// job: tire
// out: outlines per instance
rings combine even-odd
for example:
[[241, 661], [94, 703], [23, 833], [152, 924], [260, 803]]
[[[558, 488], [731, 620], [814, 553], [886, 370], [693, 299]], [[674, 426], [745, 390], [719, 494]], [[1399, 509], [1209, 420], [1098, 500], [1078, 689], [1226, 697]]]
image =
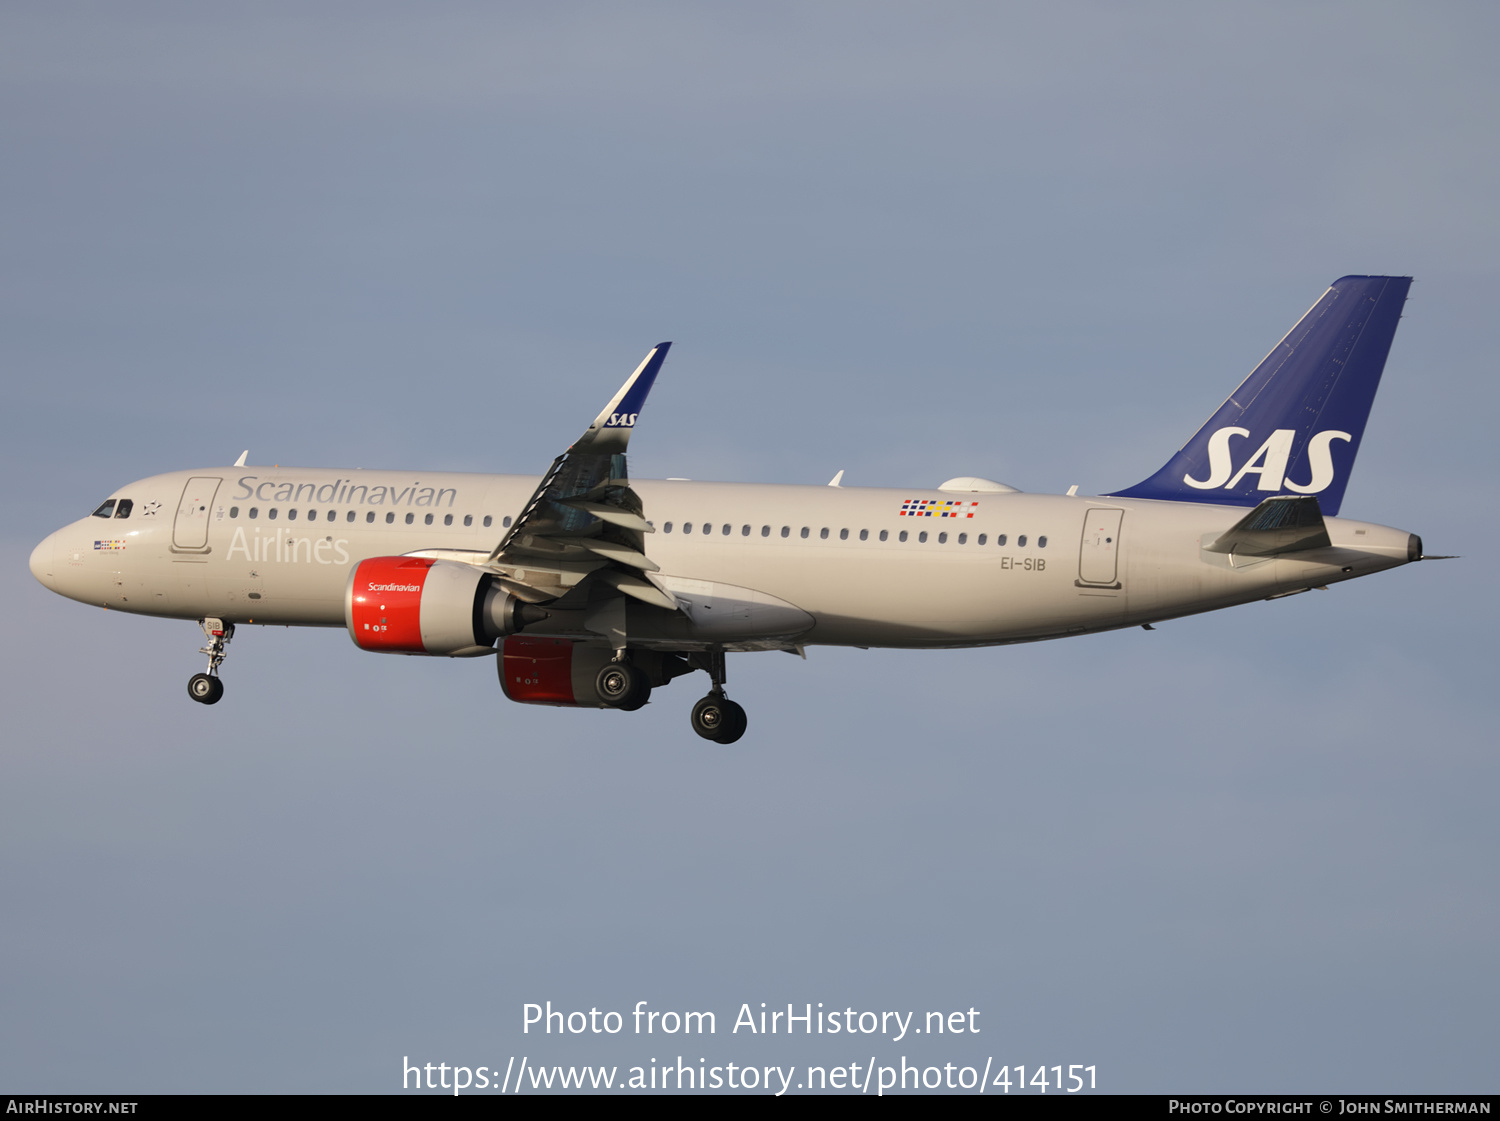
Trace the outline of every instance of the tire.
[[715, 740], [722, 730], [724, 720], [723, 701], [719, 698], [712, 695], [700, 699], [691, 710], [690, 722], [694, 732], [704, 739]]
[[615, 706], [624, 711], [636, 711], [643, 707], [649, 702], [651, 694], [651, 687], [642, 674], [639, 688], [629, 699]]
[[724, 722], [718, 734], [713, 737], [715, 742], [726, 745], [736, 742], [743, 736], [748, 726], [748, 718], [743, 707], [731, 700], [721, 701], [724, 711]]
[[607, 706], [633, 711], [646, 703], [650, 693], [650, 685], [641, 671], [628, 662], [611, 662], [603, 667], [596, 677], [595, 688], [601, 702]]
[[691, 712], [691, 726], [700, 737], [722, 744], [734, 743], [743, 735], [748, 725], [748, 720], [743, 708], [733, 701], [712, 694], [698, 701]]
[[199, 673], [190, 678], [188, 685], [188, 693], [191, 699], [201, 704], [210, 705], [217, 703], [223, 695], [223, 683], [217, 678], [204, 673]]

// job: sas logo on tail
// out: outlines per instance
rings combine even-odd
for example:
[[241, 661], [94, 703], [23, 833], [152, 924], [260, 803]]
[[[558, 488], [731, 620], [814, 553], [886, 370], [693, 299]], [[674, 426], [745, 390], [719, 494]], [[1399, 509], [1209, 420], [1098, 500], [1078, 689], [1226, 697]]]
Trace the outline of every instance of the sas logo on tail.
[[1238, 427], [1225, 427], [1215, 431], [1208, 439], [1209, 475], [1207, 479], [1197, 479], [1185, 473], [1182, 480], [1186, 485], [1202, 490], [1220, 488], [1234, 490], [1250, 474], [1258, 475], [1258, 491], [1277, 492], [1284, 488], [1299, 494], [1313, 494], [1321, 492], [1333, 482], [1335, 474], [1330, 449], [1333, 440], [1352, 441], [1351, 434], [1342, 431], [1328, 430], [1315, 433], [1308, 442], [1306, 450], [1311, 476], [1304, 484], [1286, 478], [1287, 466], [1296, 436], [1294, 429], [1277, 429], [1244, 464], [1235, 471], [1229, 444], [1232, 437], [1250, 437], [1249, 430]]
[[634, 427], [639, 413], [613, 413], [604, 424], [603, 428]]

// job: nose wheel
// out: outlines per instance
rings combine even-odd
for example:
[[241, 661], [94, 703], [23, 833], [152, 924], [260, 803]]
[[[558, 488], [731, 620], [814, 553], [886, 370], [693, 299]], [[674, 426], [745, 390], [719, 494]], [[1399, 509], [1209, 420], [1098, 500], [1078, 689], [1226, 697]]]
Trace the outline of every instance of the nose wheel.
[[216, 618], [205, 618], [199, 622], [209, 642], [199, 652], [208, 656], [209, 662], [206, 672], [193, 675], [188, 682], [188, 693], [191, 699], [201, 704], [210, 705], [217, 703], [223, 697], [224, 687], [222, 681], [218, 676], [218, 669], [227, 656], [226, 648], [234, 633], [234, 626]]
[[191, 677], [188, 684], [188, 693], [193, 700], [203, 704], [209, 705], [217, 703], [223, 695], [223, 682], [217, 677], [202, 672]]

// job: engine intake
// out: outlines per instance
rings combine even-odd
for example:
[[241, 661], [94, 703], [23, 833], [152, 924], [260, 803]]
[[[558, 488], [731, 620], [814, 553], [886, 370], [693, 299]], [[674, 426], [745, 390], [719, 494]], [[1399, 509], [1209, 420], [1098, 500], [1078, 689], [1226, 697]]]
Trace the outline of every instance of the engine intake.
[[362, 649], [378, 652], [464, 657], [491, 654], [495, 641], [549, 615], [544, 609], [523, 603], [497, 586], [488, 574], [467, 564], [422, 558], [396, 556], [369, 558], [353, 567], [345, 592], [345, 621], [353, 641]]

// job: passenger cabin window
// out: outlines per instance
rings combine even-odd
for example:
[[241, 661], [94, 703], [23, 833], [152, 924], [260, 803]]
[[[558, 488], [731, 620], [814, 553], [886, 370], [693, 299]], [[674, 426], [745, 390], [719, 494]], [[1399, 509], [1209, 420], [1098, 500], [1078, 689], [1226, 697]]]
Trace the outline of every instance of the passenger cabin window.
[[1026, 535], [1020, 535], [1017, 540], [1018, 547], [1026, 547], [1027, 539]]
[[919, 543], [926, 543], [928, 539], [928, 535], [927, 531], [920, 531], [918, 537]]
[[800, 535], [802, 539], [806, 539], [810, 536], [810, 531], [809, 527], [803, 526], [800, 531]]
[[977, 545], [984, 546], [987, 542], [987, 535], [982, 533], [977, 536]]
[[879, 531], [879, 540], [882, 542], [886, 542], [888, 539], [888, 530], [883, 529]]
[[410, 525], [414, 523], [415, 514], [411, 513], [407, 513], [405, 516], [405, 524]]
[[[503, 519], [502, 526], [506, 528], [510, 527], [512, 523], [512, 517], [507, 515]], [[489, 526], [489, 520], [487, 517], [485, 524]]]
[[492, 516], [487, 515], [483, 517], [482, 526], [485, 528], [489, 528], [492, 524]]
[[741, 535], [747, 537], [751, 535], [751, 525], [746, 524], [742, 526]]
[[366, 524], [372, 523], [375, 521], [376, 515], [374, 511], [368, 511], [366, 515]]
[[938, 542], [941, 544], [947, 544], [948, 534], [945, 532], [940, 532], [938, 536]]
[[732, 529], [731, 525], [726, 523], [722, 525], [721, 533], [726, 536], [730, 535]]
[[287, 516], [288, 520], [296, 520], [297, 516], [297, 510], [294, 508], [289, 509]]
[[780, 533], [782, 538], [787, 538], [790, 534], [790, 527], [786, 526], [782, 526]]
[[905, 543], [908, 539], [908, 531], [902, 530], [899, 534], [899, 541]]
[[671, 533], [673, 529], [673, 522], [666, 522], [663, 528], [665, 533]]
[[258, 508], [251, 507], [248, 511], [248, 517], [253, 520], [258, 518], [259, 513]]
[[395, 520], [395, 516], [394, 512], [388, 512], [385, 518], [386, 524], [393, 524]]
[[278, 517], [278, 508], [270, 508], [267, 515], [269, 519], [274, 520]]
[[693, 522], [683, 523], [682, 532], [686, 534], [691, 534], [693, 530]]
[[103, 503], [95, 510], [91, 516], [105, 518], [109, 518], [113, 516], [113, 511], [117, 500], [111, 499]]
[[424, 520], [424, 525], [432, 525], [434, 520], [434, 516], [430, 513], [425, 515]]
[[[336, 511], [330, 509], [327, 513], [327, 521], [332, 522], [336, 521]], [[351, 515], [351, 521], [352, 519], [352, 513]]]
[[1047, 536], [1040, 536], [1037, 540], [1037, 546], [1040, 548], [1045, 548], [1047, 544]]
[[829, 536], [829, 530], [827, 527], [823, 527], [820, 531], [820, 539], [827, 540]]
[[465, 515], [463, 519], [463, 525], [466, 527], [472, 527], [472, 515]]
[[958, 543], [962, 545], [967, 543], [968, 538], [966, 533], [960, 533], [958, 536]]
[[999, 534], [996, 538], [996, 544], [1001, 547], [1005, 546], [1007, 542], [1007, 534]]
[[451, 526], [453, 523], [453, 515], [448, 514], [444, 516], [444, 520], [443, 524], [446, 526]]
[[866, 529], [861, 529], [859, 533], [859, 540], [863, 542], [868, 540], [869, 531]]
[[849, 531], [846, 527], [840, 530], [839, 539], [842, 540], [847, 540], [849, 536]]
[[346, 521], [352, 524], [356, 519], [356, 513], [353, 509], [347, 512]]
[[229, 513], [231, 520], [237, 519], [239, 514], [239, 508], [236, 506], [230, 508]]
[[128, 518], [132, 512], [133, 506], [132, 500], [126, 499], [120, 499], [116, 506], [114, 517], [118, 519]]
[[761, 531], [761, 537], [769, 537], [770, 533], [770, 525], [763, 525]]

